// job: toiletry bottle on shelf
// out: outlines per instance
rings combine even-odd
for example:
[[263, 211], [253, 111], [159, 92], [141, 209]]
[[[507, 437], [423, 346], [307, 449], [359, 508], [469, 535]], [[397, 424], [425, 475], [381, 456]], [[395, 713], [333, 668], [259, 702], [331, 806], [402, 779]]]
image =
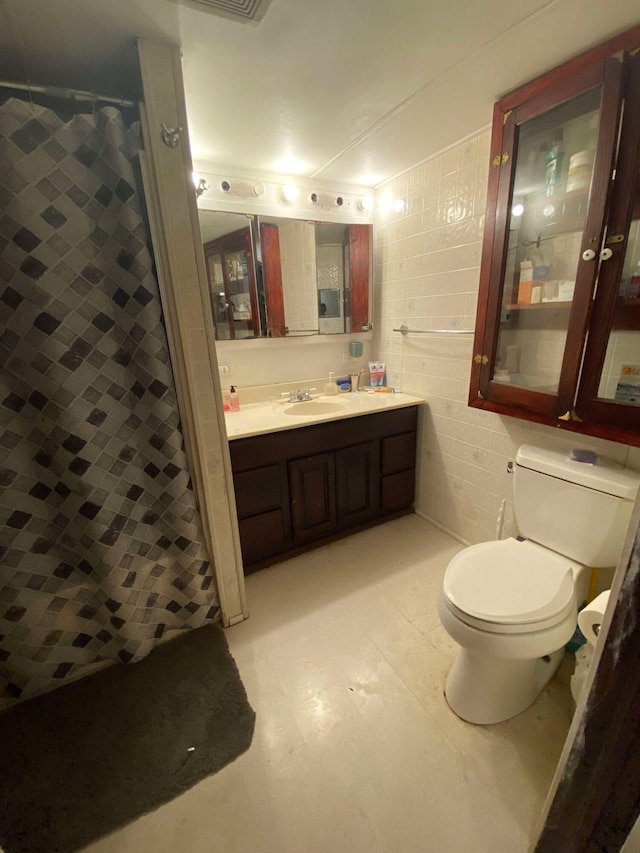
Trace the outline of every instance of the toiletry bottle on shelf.
[[564, 157], [563, 130], [558, 130], [554, 135], [551, 147], [548, 151], [546, 165], [546, 194], [550, 197], [558, 193]]
[[235, 386], [232, 385], [230, 388], [229, 401], [230, 411], [239, 411], [240, 407], [240, 400]]
[[338, 393], [335, 376], [335, 372], [329, 372], [328, 379], [325, 386], [325, 395], [334, 395]]
[[223, 400], [223, 411], [230, 411], [231, 407], [230, 402], [230, 390], [224, 390], [222, 394]]

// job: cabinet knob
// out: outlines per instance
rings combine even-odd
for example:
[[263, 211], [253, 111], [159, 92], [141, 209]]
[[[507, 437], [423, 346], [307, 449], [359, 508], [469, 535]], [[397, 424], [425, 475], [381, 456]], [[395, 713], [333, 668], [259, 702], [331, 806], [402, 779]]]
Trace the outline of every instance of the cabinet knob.
[[600, 259], [601, 261], [605, 261], [611, 258], [613, 254], [613, 251], [609, 248], [604, 248], [600, 253]]
[[590, 261], [594, 259], [596, 255], [595, 251], [591, 249], [586, 249], [582, 254], [582, 259], [585, 261]]

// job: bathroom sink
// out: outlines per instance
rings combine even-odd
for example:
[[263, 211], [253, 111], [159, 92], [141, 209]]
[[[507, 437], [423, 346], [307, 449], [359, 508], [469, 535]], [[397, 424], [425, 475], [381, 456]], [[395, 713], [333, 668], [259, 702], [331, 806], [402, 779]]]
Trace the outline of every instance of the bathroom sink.
[[310, 400], [289, 405], [283, 410], [285, 415], [299, 416], [322, 415], [343, 412], [345, 408], [343, 404], [319, 400]]

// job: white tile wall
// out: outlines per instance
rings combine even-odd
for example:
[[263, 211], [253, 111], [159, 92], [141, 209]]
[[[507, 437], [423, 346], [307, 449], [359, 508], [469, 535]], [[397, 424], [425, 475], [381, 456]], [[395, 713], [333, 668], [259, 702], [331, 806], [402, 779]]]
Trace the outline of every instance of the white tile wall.
[[319, 317], [319, 328], [323, 334], [332, 334], [341, 333], [344, 329], [344, 317], [342, 312], [344, 284], [342, 245], [338, 244], [325, 244], [316, 246], [317, 278], [317, 289], [339, 290], [340, 315], [336, 317]]
[[[640, 470], [640, 451], [467, 407], [467, 400], [472, 351], [472, 336], [452, 340], [443, 336], [403, 336], [391, 330], [404, 322], [411, 328], [474, 328], [489, 164], [490, 131], [483, 131], [389, 182], [376, 192], [376, 221], [374, 237], [374, 353], [387, 364], [388, 382], [405, 391], [427, 395], [428, 407], [424, 415], [420, 442], [416, 510], [466, 542], [486, 541], [496, 536], [496, 523], [501, 504], [505, 500], [504, 536], [516, 533], [511, 500], [511, 480], [505, 466], [522, 442], [551, 448], [588, 447]], [[405, 199], [405, 207], [399, 214], [391, 207], [396, 197]]]
[[[367, 365], [368, 361], [373, 360], [372, 350], [373, 340], [363, 340], [364, 335], [315, 335], [308, 337], [301, 337], [247, 340], [240, 342], [217, 342], [216, 347], [219, 364], [229, 366], [230, 374], [221, 377], [222, 387], [227, 388], [232, 384], [238, 387], [242, 399], [242, 387], [300, 381], [313, 377], [327, 376], [331, 370], [338, 377]], [[346, 365], [342, 359], [349, 354], [349, 343], [351, 339], [363, 341], [363, 357]]]

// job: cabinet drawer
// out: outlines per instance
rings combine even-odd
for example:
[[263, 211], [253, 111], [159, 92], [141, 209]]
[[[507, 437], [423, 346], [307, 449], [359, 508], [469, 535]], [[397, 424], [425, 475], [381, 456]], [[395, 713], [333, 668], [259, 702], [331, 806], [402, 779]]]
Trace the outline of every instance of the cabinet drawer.
[[285, 525], [283, 511], [279, 509], [239, 521], [239, 527], [243, 564], [248, 566], [285, 550], [287, 546], [285, 534]]
[[385, 476], [381, 480], [381, 506], [383, 511], [392, 511], [402, 509], [411, 505], [414, 499], [415, 485], [415, 471], [413, 469]]
[[413, 432], [403, 434], [383, 439], [382, 442], [382, 475], [391, 474], [414, 467], [416, 456], [416, 434]]
[[282, 492], [279, 465], [270, 466], [240, 473], [234, 475], [234, 485], [238, 517], [243, 518], [277, 508], [282, 506]]

